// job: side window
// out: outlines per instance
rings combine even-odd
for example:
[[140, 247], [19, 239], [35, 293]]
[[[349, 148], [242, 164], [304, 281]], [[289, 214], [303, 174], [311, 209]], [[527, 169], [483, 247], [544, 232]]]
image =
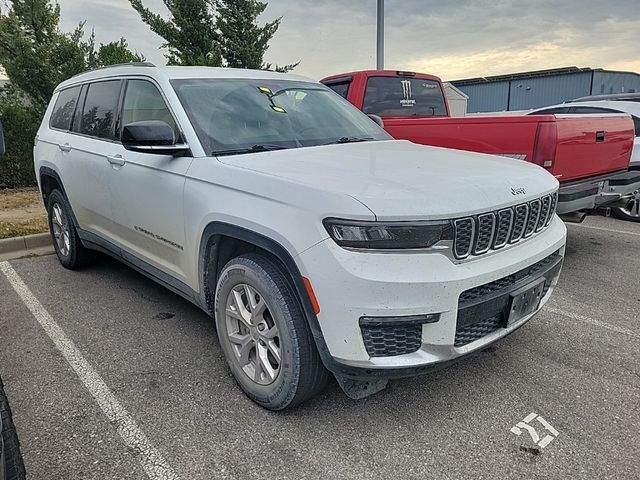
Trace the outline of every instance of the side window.
[[602, 114], [621, 113], [621, 112], [611, 109], [599, 107], [591, 107], [585, 106], [587, 107], [573, 107], [570, 113], [577, 114]]
[[49, 124], [51, 128], [60, 129], [65, 131], [70, 129], [78, 97], [80, 90], [80, 86], [66, 89], [59, 92], [50, 120]]
[[553, 107], [555, 108], [551, 108], [537, 111], [529, 114], [530, 115], [536, 115], [557, 114], [564, 114], [569, 113], [569, 107]]
[[340, 83], [326, 84], [326, 86], [341, 96], [346, 99], [347, 97], [350, 84], [350, 82], [344, 82]]
[[160, 92], [154, 84], [145, 80], [128, 80], [124, 101], [121, 120], [120, 124], [123, 126], [135, 122], [151, 120], [159, 120], [167, 123], [173, 128], [177, 139], [179, 136], [177, 125]]
[[108, 81], [98, 82], [89, 84], [82, 112], [82, 116], [79, 123], [79, 133], [106, 139], [114, 139], [114, 129], [121, 84], [121, 80], [112, 80]]
[[635, 135], [636, 137], [640, 137], [640, 118], [634, 115], [632, 115], [632, 118], [634, 123]]

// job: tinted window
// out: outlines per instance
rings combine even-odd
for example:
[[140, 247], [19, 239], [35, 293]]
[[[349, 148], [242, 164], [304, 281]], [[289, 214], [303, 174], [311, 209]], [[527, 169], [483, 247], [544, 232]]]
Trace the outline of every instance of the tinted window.
[[270, 148], [297, 148], [345, 141], [386, 140], [391, 138], [386, 132], [365, 115], [344, 99], [334, 94], [325, 86], [310, 82], [286, 80], [232, 79], [176, 79], [171, 82], [206, 152], [210, 154], [224, 154], [261, 145]]
[[60, 91], [57, 98], [50, 120], [50, 126], [57, 129], [66, 130], [70, 129], [73, 116], [80, 88], [79, 86]]
[[129, 80], [127, 85], [123, 108], [121, 125], [123, 126], [134, 122], [150, 120], [160, 120], [165, 122], [171, 126], [176, 133], [176, 139], [178, 136], [178, 131], [174, 119], [157, 87], [151, 82], [143, 80]]
[[530, 115], [536, 115], [555, 114], [565, 114], [569, 113], [569, 107], [552, 107], [554, 108], [550, 108], [530, 113]]
[[98, 82], [89, 84], [80, 122], [79, 131], [84, 134], [101, 138], [110, 139], [114, 139], [114, 128], [120, 89], [120, 80], [112, 81]]
[[571, 113], [576, 114], [601, 114], [622, 113], [615, 110], [605, 108], [597, 107], [590, 107], [587, 106], [583, 107], [572, 107]]
[[368, 79], [365, 95], [363, 111], [368, 114], [373, 114], [381, 116], [409, 116], [413, 115], [422, 116], [442, 116], [447, 114], [444, 97], [438, 82], [434, 81], [415, 78], [389, 77], [372, 77]]
[[328, 87], [341, 96], [346, 99], [348, 94], [348, 91], [350, 83], [348, 82], [343, 82], [345, 83], [327, 84], [327, 88]]

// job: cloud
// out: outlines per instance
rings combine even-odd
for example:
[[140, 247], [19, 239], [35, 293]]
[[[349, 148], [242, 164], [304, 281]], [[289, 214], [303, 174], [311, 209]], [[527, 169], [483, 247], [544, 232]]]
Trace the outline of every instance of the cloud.
[[[386, 0], [385, 66], [392, 69], [413, 69], [435, 74], [447, 79], [463, 78], [571, 65], [626, 69], [640, 71], [640, 58], [636, 53], [640, 41], [640, 12], [636, 0], [565, 0], [561, 2], [554, 0]], [[283, 64], [302, 60], [296, 72], [315, 78], [346, 71], [375, 67], [375, 0], [271, 0], [260, 21], [284, 17], [266, 55], [266, 61]], [[98, 41], [105, 42], [125, 36], [131, 47], [146, 55], [149, 60], [163, 64], [162, 39], [148, 30], [127, 0], [60, 0], [63, 26], [68, 31], [85, 18], [88, 28], [95, 27]], [[166, 14], [162, 0], [144, 0], [148, 6]]]

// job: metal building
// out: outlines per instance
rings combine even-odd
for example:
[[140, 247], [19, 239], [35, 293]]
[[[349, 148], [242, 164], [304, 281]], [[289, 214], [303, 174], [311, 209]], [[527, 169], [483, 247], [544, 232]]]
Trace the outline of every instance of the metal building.
[[485, 112], [494, 112], [514, 110], [526, 110], [560, 103], [580, 97], [590, 95], [640, 92], [640, 77], [637, 73], [587, 68], [579, 68], [574, 66], [562, 68], [460, 80], [450, 82], [469, 97], [467, 108], [468, 113]]

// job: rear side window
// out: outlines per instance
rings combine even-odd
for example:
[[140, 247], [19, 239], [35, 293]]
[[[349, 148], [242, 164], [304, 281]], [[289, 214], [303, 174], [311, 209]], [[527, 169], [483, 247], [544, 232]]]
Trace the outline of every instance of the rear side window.
[[126, 92], [123, 105], [121, 126], [135, 122], [151, 120], [159, 120], [167, 123], [173, 128], [177, 139], [179, 135], [176, 123], [163, 98], [157, 87], [151, 82], [144, 80], [129, 80], [127, 84]]
[[71, 124], [77, 101], [80, 90], [80, 86], [66, 89], [59, 92], [49, 123], [50, 127], [61, 130], [68, 130], [71, 128]]
[[569, 113], [569, 107], [552, 107], [554, 108], [550, 108], [533, 112], [528, 115], [536, 115], [557, 114], [565, 114]]
[[350, 82], [344, 82], [342, 83], [326, 84], [326, 86], [334, 91], [344, 98], [346, 99], [347, 98]]
[[435, 81], [416, 78], [388, 77], [369, 77], [365, 93], [363, 111], [368, 114], [373, 114], [381, 116], [443, 116], [447, 114], [445, 100], [439, 83]]
[[113, 80], [111, 81], [98, 82], [89, 84], [83, 108], [79, 126], [79, 133], [105, 139], [114, 139], [114, 129], [121, 84], [120, 80]]

